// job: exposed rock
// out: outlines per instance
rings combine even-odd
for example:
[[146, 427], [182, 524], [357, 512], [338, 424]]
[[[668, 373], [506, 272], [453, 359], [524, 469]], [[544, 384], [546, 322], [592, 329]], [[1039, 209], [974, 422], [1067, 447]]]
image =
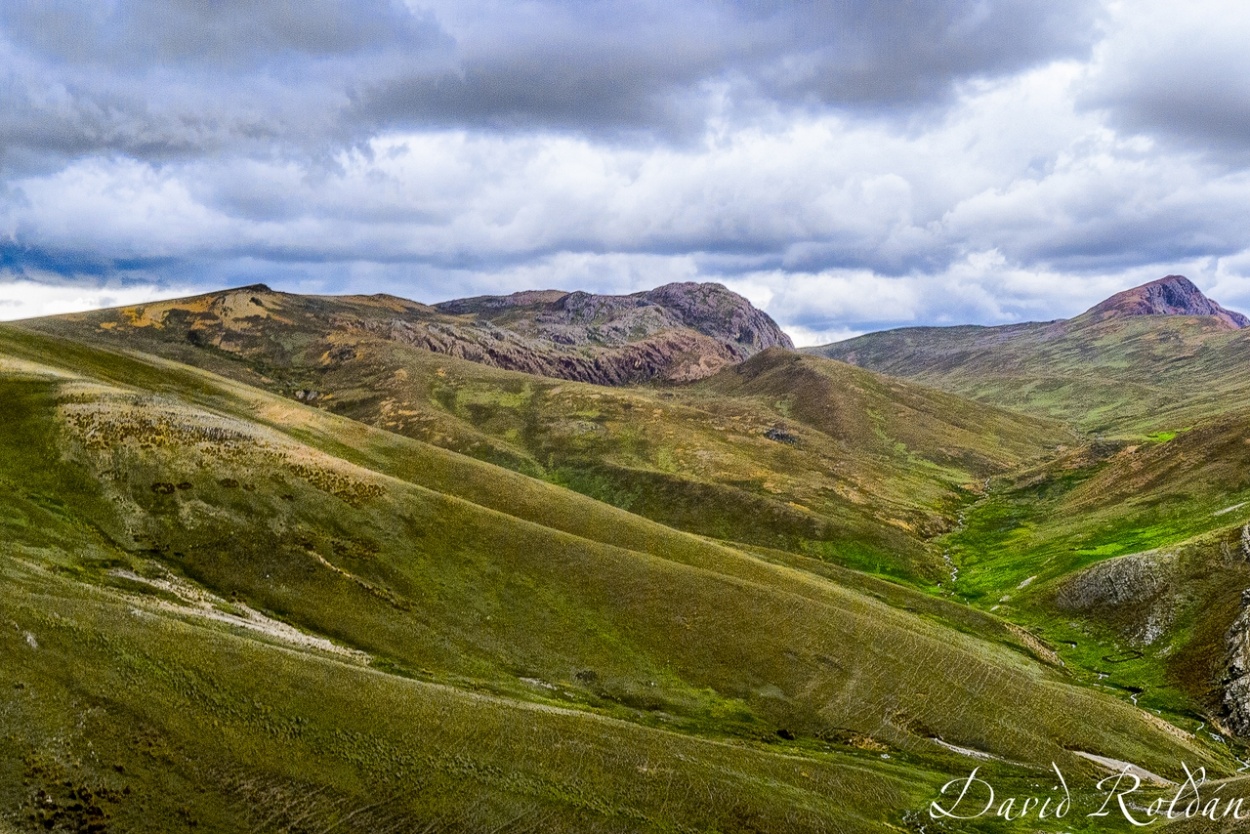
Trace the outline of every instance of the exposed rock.
[[1116, 294], [1092, 308], [1085, 314], [1099, 321], [1116, 317], [1158, 315], [1214, 316], [1230, 329], [1239, 329], [1250, 326], [1250, 319], [1243, 314], [1227, 310], [1207, 297], [1185, 276], [1170, 275], [1138, 287]]
[[435, 305], [439, 312], [487, 321], [516, 333], [573, 346], [594, 345], [617, 347], [666, 331], [685, 328], [701, 333], [725, 344], [740, 360], [774, 345], [793, 349], [793, 343], [766, 314], [753, 307], [749, 301], [718, 284], [685, 282], [665, 285], [653, 290], [623, 296], [597, 295], [584, 292], [530, 291], [499, 297], [488, 296], [458, 300]]
[[1176, 554], [1148, 551], [1102, 561], [1065, 580], [1055, 593], [1055, 605], [1062, 610], [1086, 614], [1097, 613], [1119, 624], [1124, 635], [1136, 643], [1149, 645], [1161, 636], [1176, 616], [1173, 598], [1166, 592], [1176, 580], [1177, 570]]
[[434, 306], [437, 311], [460, 320], [434, 322], [408, 317], [391, 321], [389, 337], [420, 347], [503, 368], [580, 381], [617, 385], [659, 380], [681, 382], [699, 380], [770, 347], [793, 348], [793, 343], [768, 315], [719, 284], [677, 283], [626, 296], [596, 295], [584, 292], [530, 291], [504, 296], [487, 296], [447, 302]]
[[777, 427], [772, 427], [767, 430], [764, 435], [767, 439], [788, 444], [789, 445], [796, 445], [800, 438]]
[[1223, 683], [1223, 698], [1229, 728], [1241, 737], [1250, 736], [1250, 589], [1242, 592], [1241, 611], [1227, 632], [1225, 640], [1228, 657], [1225, 679]]
[[[275, 293], [260, 285], [95, 314], [113, 335], [136, 331], [258, 359], [271, 368], [314, 362], [322, 367], [348, 364], [357, 360], [356, 342], [362, 337], [377, 337], [505, 369], [608, 385], [696, 381], [772, 347], [792, 349], [794, 344], [769, 316], [752, 306], [748, 300], [717, 284], [677, 283], [630, 295], [618, 296], [548, 290], [463, 299], [430, 306], [390, 296], [315, 297]], [[304, 388], [293, 393], [303, 403], [327, 398], [322, 393]]]

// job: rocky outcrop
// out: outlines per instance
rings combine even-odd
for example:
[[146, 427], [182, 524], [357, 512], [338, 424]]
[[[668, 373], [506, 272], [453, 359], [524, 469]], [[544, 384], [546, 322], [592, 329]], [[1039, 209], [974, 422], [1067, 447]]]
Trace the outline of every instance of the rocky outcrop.
[[[324, 297], [283, 294], [255, 285], [202, 296], [72, 316], [73, 321], [94, 322], [100, 332], [178, 341], [249, 357], [265, 367], [279, 368], [306, 362], [310, 350], [322, 366], [353, 361], [357, 354], [354, 342], [362, 337], [377, 337], [504, 369], [606, 385], [626, 385], [653, 381], [688, 382], [702, 379], [771, 347], [794, 348], [791, 341], [769, 316], [752, 306], [748, 300], [717, 284], [680, 283], [630, 295], [618, 296], [548, 290], [463, 299], [430, 306], [387, 295]], [[310, 403], [321, 395], [311, 390], [296, 393], [296, 398]]]
[[1175, 602], [1170, 590], [1177, 581], [1177, 558], [1175, 554], [1156, 551], [1148, 551], [1109, 559], [1098, 563], [1065, 580], [1055, 591], [1054, 603], [1060, 610], [1088, 615], [1097, 615], [1100, 619], [1113, 624], [1131, 641], [1140, 645], [1149, 645], [1159, 638], [1176, 618]]
[[1085, 315], [1097, 321], [1119, 317], [1161, 315], [1213, 316], [1229, 329], [1239, 329], [1250, 326], [1250, 319], [1240, 313], [1227, 310], [1207, 297], [1186, 276], [1170, 275], [1163, 278], [1117, 294], [1090, 309]]
[[586, 339], [574, 344], [559, 340], [563, 334], [528, 336], [489, 323], [471, 322], [466, 323], [395, 320], [384, 323], [366, 323], [366, 327], [387, 338], [427, 350], [500, 368], [551, 377], [607, 385], [622, 385], [653, 381], [687, 382], [704, 378], [741, 359], [736, 352], [722, 342], [687, 329], [659, 331], [632, 342], [623, 341], [605, 346]]
[[1229, 729], [1241, 737], [1250, 737], [1250, 589], [1242, 592], [1241, 611], [1226, 634], [1225, 640], [1228, 658], [1223, 686], [1223, 700]]
[[530, 291], [500, 297], [489, 296], [457, 300], [434, 305], [439, 312], [489, 322], [515, 332], [572, 347], [587, 346], [618, 347], [669, 330], [688, 329], [710, 337], [723, 344], [741, 359], [772, 346], [793, 348], [793, 343], [771, 318], [743, 298], [717, 283], [673, 283], [648, 291], [623, 296], [599, 295], [584, 292]]
[[530, 291], [504, 296], [486, 296], [445, 302], [433, 308], [444, 317], [434, 322], [423, 316], [396, 319], [386, 324], [387, 335], [405, 343], [498, 367], [587, 382], [616, 385], [657, 380], [679, 382], [701, 379], [770, 347], [793, 348], [793, 343], [771, 318], [742, 297], [715, 283], [687, 283], [668, 284], [653, 290], [624, 296], [597, 295], [584, 292]]

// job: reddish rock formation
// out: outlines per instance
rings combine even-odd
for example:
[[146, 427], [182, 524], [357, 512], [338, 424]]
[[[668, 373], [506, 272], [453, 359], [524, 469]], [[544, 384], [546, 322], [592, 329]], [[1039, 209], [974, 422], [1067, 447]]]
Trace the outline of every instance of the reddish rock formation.
[[596, 295], [583, 292], [529, 291], [506, 296], [489, 296], [450, 301], [433, 308], [448, 318], [439, 322], [405, 319], [390, 322], [389, 337], [428, 349], [504, 368], [588, 382], [618, 385], [652, 380], [689, 381], [703, 378], [772, 346], [793, 348], [793, 343], [769, 316], [753, 307], [746, 299], [715, 283], [687, 283], [668, 284], [653, 290], [622, 296]]
[[1157, 280], [1114, 295], [1092, 308], [1085, 314], [1099, 321], [1121, 316], [1172, 315], [1214, 316], [1231, 329], [1239, 329], [1250, 326], [1250, 319], [1239, 313], [1227, 310], [1208, 298], [1186, 276], [1170, 275]]

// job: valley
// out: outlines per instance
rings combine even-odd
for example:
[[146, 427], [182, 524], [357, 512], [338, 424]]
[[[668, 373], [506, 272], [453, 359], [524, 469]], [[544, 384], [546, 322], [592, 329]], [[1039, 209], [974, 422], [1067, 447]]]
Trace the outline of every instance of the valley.
[[[934, 822], [926, 810], [945, 784], [978, 766], [1009, 794], [1048, 789], [1052, 761], [1072, 777], [1077, 802], [1089, 806], [1112, 760], [1179, 782], [1186, 763], [1249, 795], [1250, 665], [1243, 590], [1250, 588], [1247, 333], [1234, 313], [1202, 303], [1173, 277], [1064, 323], [888, 332], [799, 353], [767, 317], [721, 287], [677, 284], [637, 296], [535, 293], [426, 306], [387, 297], [315, 298], [250, 287], [183, 300], [0, 325], [0, 734], [14, 753], [0, 764], [0, 810], [0, 823], [19, 830], [1004, 831], [994, 819]], [[1041, 821], [1042, 830], [1130, 830], [1127, 821]]]

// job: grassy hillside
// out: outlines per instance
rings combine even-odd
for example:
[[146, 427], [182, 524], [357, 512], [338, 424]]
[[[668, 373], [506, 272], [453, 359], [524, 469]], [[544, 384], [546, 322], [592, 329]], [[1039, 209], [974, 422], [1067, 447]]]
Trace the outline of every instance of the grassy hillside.
[[1250, 446], [1245, 441], [1250, 414], [1242, 408], [1199, 423], [1186, 432], [1159, 435], [1146, 443], [1098, 443], [1003, 481], [965, 513], [963, 526], [939, 540], [959, 574], [952, 586], [955, 597], [1026, 626], [1053, 646], [1072, 672], [1091, 684], [1129, 695], [1135, 703], [1164, 712], [1191, 729], [1220, 724], [1227, 715], [1229, 628], [1242, 610], [1242, 590], [1250, 586], [1250, 551], [1242, 544], [1250, 519]]
[[[1, 820], [20, 828], [147, 830], [566, 830], [873, 831], [924, 824], [918, 814], [943, 783], [978, 762], [1022, 789], [1053, 760], [1088, 778], [1099, 771], [1074, 749], [1133, 762], [1175, 776], [1181, 759], [1225, 771], [1235, 767], [1224, 747], [1185, 733], [1055, 666], [1045, 645], [994, 617], [782, 550], [750, 552], [681, 532], [560, 487], [167, 360], [110, 352], [12, 327], [0, 327], [0, 516], [6, 535], [0, 547], [0, 732], [15, 753], [0, 765]], [[692, 404], [733, 394], [748, 411], [769, 398], [771, 367], [739, 381], [713, 380], [669, 407], [728, 417]], [[838, 440], [836, 429], [796, 401], [788, 428]], [[935, 740], [1001, 759], [971, 759]]]
[[[1017, 830], [987, 822], [937, 825], [923, 812], [943, 784], [980, 766], [1003, 792], [1036, 793], [1052, 760], [1070, 774], [1082, 805], [1106, 768], [1081, 754], [1097, 754], [1176, 779], [1182, 761], [1230, 777], [1248, 757], [1236, 735], [1250, 720], [1236, 648], [1250, 569], [1241, 538], [1250, 518], [1246, 336], [1187, 316], [1091, 316], [1045, 325], [898, 331], [856, 339], [842, 358], [895, 375], [774, 348], [692, 384], [606, 387], [510, 371], [425, 349], [386, 324], [411, 311], [397, 298], [302, 298], [253, 290], [0, 327], [0, 472], [5, 649], [14, 697], [0, 680], [0, 731], [27, 753], [0, 778], [16, 827], [202, 829], [561, 831]], [[1080, 819], [1052, 830], [1123, 830], [1128, 823]]]
[[1241, 404], [1250, 390], [1250, 330], [1229, 330], [1210, 316], [1142, 316], [1099, 321], [1078, 317], [1072, 321], [990, 327], [914, 328], [877, 333], [811, 350], [815, 354], [852, 363], [879, 372], [914, 380], [998, 406], [1069, 421], [1090, 434], [1132, 437], [1177, 430]]
[[[951, 527], [961, 507], [979, 493], [986, 477], [1040, 458], [1072, 437], [1060, 424], [1025, 417], [774, 348], [692, 387], [608, 388], [505, 371], [431, 352], [358, 326], [355, 321], [387, 315], [389, 308], [378, 299], [311, 299], [274, 293], [263, 295], [257, 308], [248, 292], [34, 322], [28, 326], [97, 344], [141, 350], [204, 367], [363, 422], [541, 478], [679, 529], [725, 540], [815, 555], [871, 571], [929, 582], [942, 580], [941, 558], [926, 541]], [[232, 318], [227, 312], [240, 307], [265, 313]], [[209, 326], [203, 316], [208, 307], [219, 310]]]

